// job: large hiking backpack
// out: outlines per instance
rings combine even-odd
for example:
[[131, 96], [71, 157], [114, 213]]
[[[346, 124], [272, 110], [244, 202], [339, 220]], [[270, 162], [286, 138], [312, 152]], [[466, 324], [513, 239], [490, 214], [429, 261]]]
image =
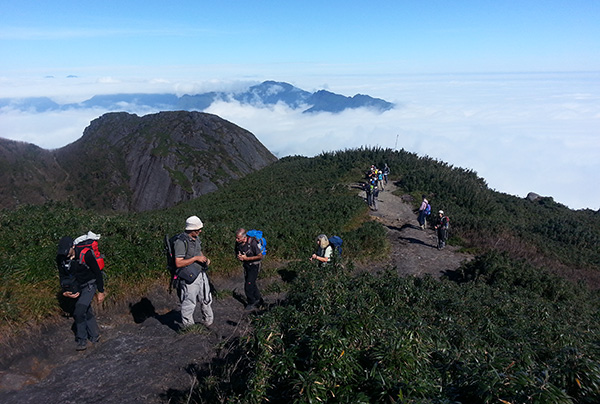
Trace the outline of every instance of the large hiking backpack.
[[87, 266], [85, 262], [85, 255], [88, 251], [92, 251], [100, 270], [103, 270], [105, 266], [104, 255], [100, 253], [98, 243], [98, 241], [94, 239], [87, 239], [82, 241], [75, 245], [75, 256], [78, 260], [79, 264]]
[[177, 288], [179, 280], [177, 275], [178, 269], [175, 263], [175, 252], [174, 245], [175, 241], [181, 237], [185, 244], [186, 242], [185, 238], [183, 238], [181, 233], [170, 237], [165, 234], [164, 241], [164, 249], [166, 257], [167, 263], [167, 268], [170, 274], [170, 289]]
[[450, 221], [448, 216], [444, 216], [441, 220], [441, 225], [445, 227], [448, 231], [449, 227]]
[[261, 252], [263, 256], [267, 254], [267, 242], [263, 235], [263, 232], [259, 230], [253, 229], [246, 232], [247, 236], [250, 237], [254, 238], [257, 240], [259, 248], [261, 249]]
[[336, 250], [339, 257], [342, 255], [342, 247], [343, 241], [341, 237], [339, 236], [331, 236], [333, 237], [329, 237], [329, 242], [335, 252]]
[[80, 287], [71, 268], [72, 260], [68, 257], [71, 247], [73, 247], [73, 238], [66, 236], [60, 239], [57, 250], [56, 261], [59, 273], [59, 280], [62, 292], [70, 292], [75, 294], [80, 292]]

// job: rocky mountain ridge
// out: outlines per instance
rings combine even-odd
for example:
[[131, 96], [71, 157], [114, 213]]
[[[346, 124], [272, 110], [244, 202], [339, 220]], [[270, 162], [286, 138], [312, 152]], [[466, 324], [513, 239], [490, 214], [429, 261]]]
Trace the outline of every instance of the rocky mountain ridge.
[[236, 101], [242, 104], [258, 107], [264, 107], [282, 103], [293, 109], [302, 109], [303, 113], [312, 113], [323, 112], [338, 113], [347, 109], [368, 108], [381, 112], [386, 111], [394, 107], [393, 103], [367, 95], [359, 94], [349, 97], [324, 90], [320, 90], [313, 93], [306, 91], [285, 82], [266, 81], [257, 85], [251, 86], [244, 91], [235, 93], [222, 91], [217, 91], [191, 95], [187, 94], [180, 97], [174, 94], [148, 94], [140, 93], [97, 95], [80, 103], [59, 104], [47, 97], [33, 97], [20, 99], [0, 98], [0, 108], [3, 107], [40, 112], [75, 109], [100, 108], [111, 111], [124, 111], [133, 112], [142, 108], [163, 111], [186, 110], [204, 111], [213, 103], [219, 101]]
[[142, 211], [164, 208], [215, 190], [221, 185], [266, 166], [278, 159], [251, 133], [215, 115], [198, 112], [174, 111], [148, 115], [141, 117], [123, 112], [106, 114], [91, 122], [80, 139], [62, 148], [51, 151], [26, 143], [0, 139], [0, 208], [12, 208], [24, 204], [40, 204], [50, 201], [69, 201], [75, 205], [105, 211]]

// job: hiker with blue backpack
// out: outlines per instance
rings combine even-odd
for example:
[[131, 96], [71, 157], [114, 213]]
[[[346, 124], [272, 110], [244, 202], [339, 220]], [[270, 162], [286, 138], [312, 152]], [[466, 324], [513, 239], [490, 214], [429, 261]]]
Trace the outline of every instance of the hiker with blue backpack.
[[261, 306], [264, 302], [258, 287], [257, 282], [263, 256], [266, 252], [266, 242], [260, 244], [259, 239], [264, 240], [261, 232], [259, 238], [256, 230], [247, 232], [244, 228], [238, 228], [235, 234], [235, 250], [236, 258], [242, 263], [244, 272], [244, 290], [247, 302], [244, 310], [251, 311]]
[[203, 227], [203, 222], [196, 216], [191, 216], [186, 219], [184, 232], [177, 236], [173, 242], [178, 290], [181, 306], [181, 318], [183, 330], [195, 325], [194, 314], [197, 304], [200, 304], [203, 324], [208, 327], [213, 323], [214, 317], [212, 307], [212, 298], [208, 277], [206, 273], [211, 261], [203, 254], [199, 237]]
[[426, 220], [429, 215], [430, 215], [431, 211], [431, 207], [427, 199], [426, 200], [426, 195], [423, 194], [422, 197], [423, 198], [420, 206], [418, 212], [418, 218], [417, 218], [419, 225], [422, 230], [425, 230], [426, 226]]
[[330, 244], [328, 237], [324, 234], [321, 234], [316, 237], [317, 251], [313, 253], [310, 259], [311, 261], [315, 260], [318, 261], [320, 266], [326, 265], [332, 257], [333, 248]]
[[341, 237], [337, 236], [328, 237], [324, 234], [321, 234], [316, 237], [317, 251], [310, 257], [310, 261], [317, 261], [319, 264], [319, 266], [323, 266], [330, 262], [334, 257], [334, 252], [336, 252], [338, 256], [341, 256], [342, 250], [342, 245], [343, 241]]

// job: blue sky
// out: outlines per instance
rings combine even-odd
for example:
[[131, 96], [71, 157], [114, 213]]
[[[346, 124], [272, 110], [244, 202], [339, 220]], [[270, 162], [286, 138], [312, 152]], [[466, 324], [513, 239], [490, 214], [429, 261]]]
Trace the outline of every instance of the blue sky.
[[[398, 107], [381, 115], [368, 111], [349, 111], [340, 115], [320, 114], [308, 117], [279, 105], [266, 110], [227, 102], [211, 106], [211, 111], [251, 131], [278, 156], [293, 154], [314, 155], [322, 151], [364, 146], [398, 147], [477, 171], [493, 189], [521, 196], [532, 190], [575, 208], [600, 208], [600, 188], [588, 187], [600, 180], [600, 0], [498, 1], [208, 1], [55, 1], [3, 0], [0, 5], [0, 97], [48, 96], [61, 103], [82, 101], [98, 94], [142, 92], [188, 94], [214, 90], [238, 89], [266, 80], [286, 81], [308, 91], [323, 89], [349, 96], [361, 93], [395, 102]], [[107, 111], [95, 110], [37, 113], [0, 108], [0, 136], [30, 142], [46, 148], [56, 148], [78, 139], [89, 122]], [[135, 111], [139, 115], [157, 111]]]
[[178, 1], [105, 1], [101, 2], [4, 0], [0, 5], [0, 51], [3, 56], [1, 74], [7, 76], [20, 74], [83, 75], [143, 74], [147, 71], [173, 75], [180, 67], [228, 66], [239, 74], [245, 69], [251, 75], [264, 64], [285, 65], [285, 69], [301, 69], [306, 65], [333, 65], [350, 71], [384, 73], [389, 71], [415, 73], [600, 70], [600, 2], [591, 0], [545, 1], [339, 1]]

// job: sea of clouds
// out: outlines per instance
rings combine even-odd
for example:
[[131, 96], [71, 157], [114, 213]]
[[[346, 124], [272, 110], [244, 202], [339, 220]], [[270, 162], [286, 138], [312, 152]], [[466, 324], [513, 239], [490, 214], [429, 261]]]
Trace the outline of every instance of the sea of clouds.
[[[324, 113], [303, 114], [284, 105], [262, 108], [231, 102], [214, 103], [206, 112], [214, 113], [250, 131], [277, 156], [298, 155], [313, 156], [322, 152], [365, 146], [403, 149], [476, 171], [493, 189], [522, 197], [533, 191], [575, 209], [587, 208], [600, 209], [600, 116], [600, 73], [524, 73], [513, 74], [407, 75], [369, 77], [347, 77], [305, 78], [303, 82], [287, 81], [309, 92], [324, 89], [348, 96], [362, 93], [396, 103], [395, 109], [381, 113], [364, 109], [348, 110], [339, 114]], [[48, 149], [61, 147], [78, 139], [89, 122], [106, 112], [102, 110], [74, 110], [39, 113], [6, 107], [0, 110], [0, 129], [3, 137], [32, 143]], [[197, 93], [215, 90], [233, 90], [255, 83], [230, 82], [176, 83], [165, 81], [136, 83], [105, 79], [95, 87], [72, 84], [74, 91], [53, 97], [59, 103], [82, 101], [96, 94], [139, 92]], [[158, 111], [144, 110], [125, 104], [122, 109], [142, 115]]]

